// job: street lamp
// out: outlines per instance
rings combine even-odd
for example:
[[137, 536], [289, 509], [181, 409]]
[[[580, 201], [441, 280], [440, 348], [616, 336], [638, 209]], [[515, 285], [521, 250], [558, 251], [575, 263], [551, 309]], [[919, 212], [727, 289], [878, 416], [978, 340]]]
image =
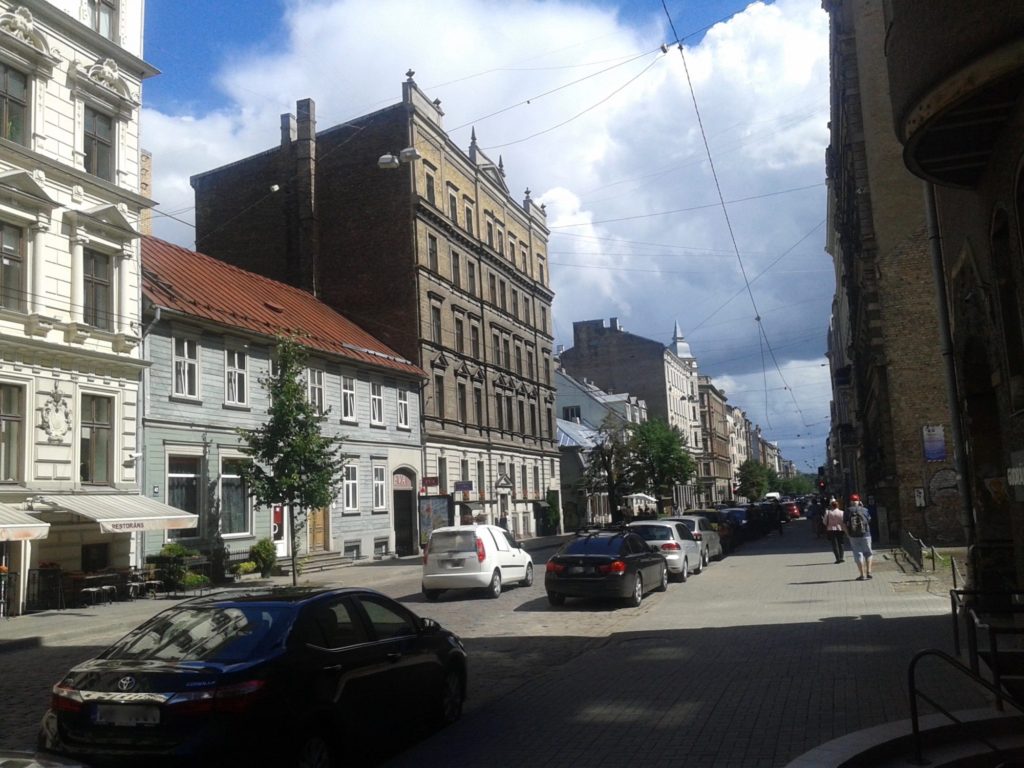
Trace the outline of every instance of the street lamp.
[[377, 162], [378, 168], [388, 170], [393, 169], [397, 169], [401, 163], [410, 163], [423, 157], [416, 148], [411, 146], [402, 150], [397, 155], [389, 153], [380, 156]]

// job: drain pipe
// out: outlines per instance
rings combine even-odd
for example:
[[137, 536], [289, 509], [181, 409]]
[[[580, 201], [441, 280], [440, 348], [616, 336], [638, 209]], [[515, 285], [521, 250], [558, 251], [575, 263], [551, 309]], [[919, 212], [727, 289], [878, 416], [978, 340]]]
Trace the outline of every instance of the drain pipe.
[[963, 529], [966, 544], [969, 549], [976, 543], [976, 533], [973, 506], [965, 470], [965, 444], [962, 429], [962, 416], [954, 363], [948, 297], [946, 289], [942, 247], [939, 229], [934, 185], [926, 180], [924, 186], [926, 218], [933, 275], [935, 281], [940, 337], [940, 351], [942, 356], [951, 426], [951, 434], [958, 491], [961, 499], [960, 522]]

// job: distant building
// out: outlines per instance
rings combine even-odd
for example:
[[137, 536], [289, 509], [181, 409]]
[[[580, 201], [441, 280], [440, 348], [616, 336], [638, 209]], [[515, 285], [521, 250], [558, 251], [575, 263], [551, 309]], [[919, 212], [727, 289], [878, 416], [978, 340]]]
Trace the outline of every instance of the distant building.
[[727, 416], [727, 399], [724, 392], [714, 385], [710, 377], [701, 375], [699, 379], [699, 392], [703, 439], [702, 452], [698, 466], [698, 477], [701, 488], [701, 507], [732, 498], [732, 467], [730, 451], [730, 433]]

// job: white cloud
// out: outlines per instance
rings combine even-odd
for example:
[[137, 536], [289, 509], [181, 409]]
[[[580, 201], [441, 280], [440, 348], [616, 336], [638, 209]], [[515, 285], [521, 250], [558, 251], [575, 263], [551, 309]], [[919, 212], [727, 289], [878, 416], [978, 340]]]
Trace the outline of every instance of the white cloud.
[[[557, 341], [570, 346], [572, 321], [617, 316], [630, 331], [667, 342], [678, 319], [705, 371], [742, 380], [761, 376], [761, 353], [752, 324], [754, 315], [706, 157], [679, 51], [657, 49], [671, 34], [662, 28], [625, 26], [611, 7], [579, 3], [442, 0], [428, 4], [412, 0], [295, 0], [284, 18], [287, 44], [272, 52], [260, 47], [223, 63], [214, 76], [225, 92], [225, 103], [213, 114], [164, 114], [150, 106], [143, 111], [144, 145], [154, 153], [154, 195], [163, 210], [191, 221], [194, 202], [188, 176], [276, 145], [280, 113], [293, 112], [296, 100], [314, 97], [321, 129], [398, 101], [406, 68], [415, 68], [417, 82], [431, 98], [442, 98], [446, 127], [460, 146], [468, 147], [470, 127], [475, 126], [479, 144], [494, 158], [501, 154], [516, 199], [527, 187], [548, 209]], [[728, 203], [729, 221], [750, 280], [758, 308], [780, 360], [813, 358], [822, 353], [833, 280], [819, 227], [824, 215], [823, 157], [828, 138], [828, 22], [818, 0], [780, 0], [772, 5], [757, 3], [708, 31], [700, 44], [684, 50], [724, 198]], [[786, 392], [769, 392], [772, 429], [791, 435], [804, 430]], [[192, 246], [194, 232], [168, 218], [157, 218], [156, 234]], [[828, 388], [813, 391], [814, 408], [827, 410]], [[823, 426], [807, 455], [823, 455]], [[742, 406], [753, 389], [737, 391], [729, 400]], [[815, 233], [779, 261], [779, 256], [809, 232]]]

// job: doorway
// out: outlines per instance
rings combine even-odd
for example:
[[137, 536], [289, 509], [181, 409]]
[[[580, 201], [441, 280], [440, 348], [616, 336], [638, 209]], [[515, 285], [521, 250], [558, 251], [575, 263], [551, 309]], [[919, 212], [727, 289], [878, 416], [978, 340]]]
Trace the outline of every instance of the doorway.
[[393, 521], [395, 536], [395, 551], [400, 556], [410, 556], [418, 553], [416, 515], [413, 490], [414, 486], [413, 478], [407, 471], [399, 470], [393, 473]]
[[309, 552], [322, 552], [328, 550], [328, 537], [327, 522], [328, 512], [327, 508], [322, 507], [310, 509], [308, 517], [309, 533]]

